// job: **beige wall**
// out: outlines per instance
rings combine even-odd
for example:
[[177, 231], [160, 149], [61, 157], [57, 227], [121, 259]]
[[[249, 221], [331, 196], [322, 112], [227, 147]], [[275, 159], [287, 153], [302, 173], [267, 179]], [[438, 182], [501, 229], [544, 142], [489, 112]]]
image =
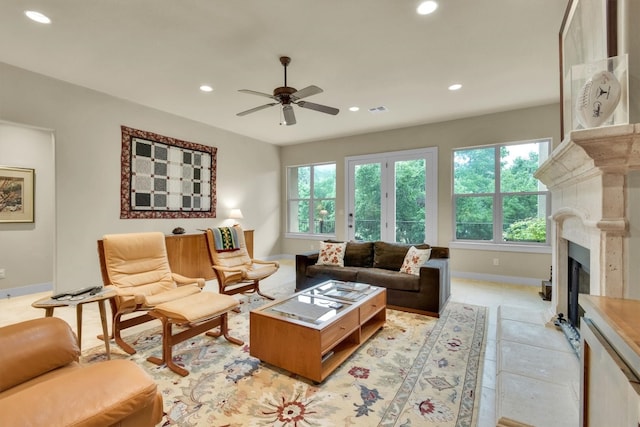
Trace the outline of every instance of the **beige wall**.
[[[50, 129], [55, 133], [55, 247], [43, 259], [56, 259], [52, 262], [32, 262], [27, 269], [17, 263], [0, 266], [10, 272], [20, 271], [11, 283], [12, 288], [30, 286], [45, 280], [53, 281], [56, 290], [72, 289], [101, 283], [95, 242], [104, 234], [139, 231], [161, 231], [167, 233], [179, 225], [188, 232], [229, 222], [226, 216], [231, 207], [240, 207], [245, 217], [241, 222], [244, 227], [256, 229], [255, 255], [262, 257], [280, 253], [279, 240], [280, 216], [280, 164], [278, 147], [135, 104], [97, 92], [0, 63], [0, 120]], [[121, 220], [119, 216], [120, 202], [120, 125], [127, 126], [218, 148], [217, 179], [218, 219], [139, 220], [135, 219]], [[34, 243], [21, 232], [16, 251], [28, 252]], [[0, 228], [0, 245], [4, 247], [15, 229]], [[36, 227], [52, 219], [53, 215], [45, 213], [36, 217]], [[9, 282], [0, 278], [0, 289], [6, 289]], [[28, 269], [41, 271], [37, 278], [32, 277]], [[4, 163], [5, 149], [0, 154], [0, 164]], [[30, 161], [20, 166], [31, 167]], [[36, 171], [38, 177], [41, 172], [39, 166]]]
[[[12, 281], [0, 280], [0, 289], [28, 287], [52, 280], [57, 291], [100, 283], [95, 241], [106, 233], [158, 230], [167, 233], [179, 225], [190, 232], [227, 223], [226, 214], [231, 207], [240, 207], [245, 215], [241, 225], [256, 230], [256, 256], [263, 257], [279, 254], [294, 254], [317, 247], [317, 241], [283, 238], [285, 227], [283, 209], [285, 205], [284, 174], [286, 166], [329, 161], [336, 161], [338, 183], [344, 183], [344, 158], [348, 156], [439, 146], [439, 187], [438, 191], [439, 245], [448, 246], [451, 238], [451, 149], [458, 147], [552, 136], [557, 146], [559, 126], [557, 105], [532, 108], [460, 120], [283, 147], [278, 147], [138, 105], [100, 93], [0, 63], [0, 120], [53, 130], [55, 138], [55, 207], [50, 214], [37, 212], [36, 229], [47, 220], [54, 224], [53, 250], [43, 252], [44, 261], [35, 263], [39, 276], [34, 278], [18, 263], [0, 257], [0, 266], [12, 274]], [[120, 220], [119, 215], [120, 149], [120, 124], [218, 148], [217, 192], [219, 218], [208, 220]], [[551, 255], [452, 249], [452, 269], [457, 272], [483, 275], [487, 278], [502, 276], [547, 278]], [[0, 242], [3, 249], [15, 231], [7, 226], [0, 228]], [[337, 211], [345, 210], [343, 186], [338, 186]], [[28, 251], [29, 239], [20, 234], [16, 251]], [[344, 238], [344, 217], [339, 217], [337, 222], [338, 238]], [[0, 165], [6, 151], [0, 145]], [[493, 266], [493, 258], [500, 258], [500, 266]]]
[[[350, 156], [438, 146], [438, 238], [440, 246], [449, 246], [452, 236], [451, 169], [453, 148], [548, 137], [553, 138], [554, 147], [559, 144], [559, 106], [555, 104], [464, 119], [387, 131], [282, 147], [281, 158], [283, 173], [287, 166], [332, 161], [336, 162], [338, 187], [337, 191], [336, 210], [339, 214], [345, 210], [344, 180], [345, 176], [345, 157]], [[459, 274], [471, 273], [482, 278], [518, 277], [548, 279], [551, 254], [521, 253], [451, 249], [451, 268]], [[283, 253], [298, 253], [317, 248], [317, 241], [302, 239], [283, 239]], [[339, 240], [346, 237], [344, 217], [338, 214], [336, 229]], [[282, 183], [283, 207], [286, 203], [285, 178]], [[500, 266], [493, 266], [493, 258], [498, 258]], [[281, 225], [286, 231], [286, 225], [284, 217]]]
[[[52, 131], [21, 126], [6, 122], [0, 122], [0, 165], [34, 169], [34, 209], [35, 223], [0, 223], [0, 269], [5, 269], [5, 278], [0, 280], [0, 290], [13, 288], [25, 283], [36, 286], [40, 290], [46, 290], [52, 286], [54, 231], [54, 211], [55, 207], [54, 192], [54, 143]], [[1, 291], [0, 297], [6, 297]]]

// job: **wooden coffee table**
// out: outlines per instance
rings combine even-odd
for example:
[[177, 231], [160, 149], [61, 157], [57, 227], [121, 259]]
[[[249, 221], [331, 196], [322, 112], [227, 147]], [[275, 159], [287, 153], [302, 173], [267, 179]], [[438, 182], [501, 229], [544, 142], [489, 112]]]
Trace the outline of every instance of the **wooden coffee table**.
[[279, 367], [319, 383], [323, 381], [367, 340], [384, 325], [386, 318], [386, 289], [370, 285], [330, 280], [286, 298], [277, 300], [250, 312], [250, 354], [266, 363]]

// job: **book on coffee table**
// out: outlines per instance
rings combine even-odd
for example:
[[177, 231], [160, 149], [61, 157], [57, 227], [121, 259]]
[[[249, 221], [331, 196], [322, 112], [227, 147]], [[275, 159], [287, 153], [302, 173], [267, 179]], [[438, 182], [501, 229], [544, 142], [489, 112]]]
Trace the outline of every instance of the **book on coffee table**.
[[334, 309], [330, 307], [311, 304], [292, 299], [275, 306], [271, 310], [294, 316], [306, 321], [316, 322], [329, 312], [334, 311]]
[[330, 297], [341, 299], [349, 301], [355, 301], [361, 298], [365, 295], [363, 292], [357, 291], [353, 291], [339, 288], [335, 288], [326, 292], [324, 295]]

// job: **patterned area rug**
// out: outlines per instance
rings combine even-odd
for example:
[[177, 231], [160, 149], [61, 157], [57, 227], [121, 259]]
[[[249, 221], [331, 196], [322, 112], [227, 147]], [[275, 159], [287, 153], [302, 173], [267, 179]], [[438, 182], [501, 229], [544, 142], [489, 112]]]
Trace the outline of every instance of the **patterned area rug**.
[[[484, 353], [487, 308], [451, 302], [440, 319], [388, 309], [386, 325], [320, 385], [269, 365], [265, 365], [249, 355], [248, 310], [265, 302], [260, 298], [252, 297], [243, 307], [242, 313], [232, 314], [230, 321], [231, 335], [246, 341], [244, 346], [236, 346], [221, 338], [215, 339], [201, 335], [174, 347], [174, 360], [191, 372], [187, 377], [181, 377], [164, 367], [159, 367], [144, 360], [150, 355], [161, 356], [161, 338], [158, 327], [127, 339], [139, 352], [129, 357], [116, 346], [112, 346], [112, 358], [130, 358], [144, 368], [158, 384], [164, 398], [165, 416], [161, 426], [267, 426], [290, 427], [333, 426], [474, 426], [476, 422], [479, 404], [482, 361]], [[91, 363], [105, 358], [103, 346], [84, 352], [84, 361]]]

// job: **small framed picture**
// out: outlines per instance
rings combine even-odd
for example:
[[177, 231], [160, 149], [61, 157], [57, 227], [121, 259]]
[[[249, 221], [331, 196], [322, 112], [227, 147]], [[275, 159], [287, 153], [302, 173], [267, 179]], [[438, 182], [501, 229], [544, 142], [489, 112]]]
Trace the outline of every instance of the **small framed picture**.
[[0, 223], [34, 222], [34, 169], [0, 166]]

